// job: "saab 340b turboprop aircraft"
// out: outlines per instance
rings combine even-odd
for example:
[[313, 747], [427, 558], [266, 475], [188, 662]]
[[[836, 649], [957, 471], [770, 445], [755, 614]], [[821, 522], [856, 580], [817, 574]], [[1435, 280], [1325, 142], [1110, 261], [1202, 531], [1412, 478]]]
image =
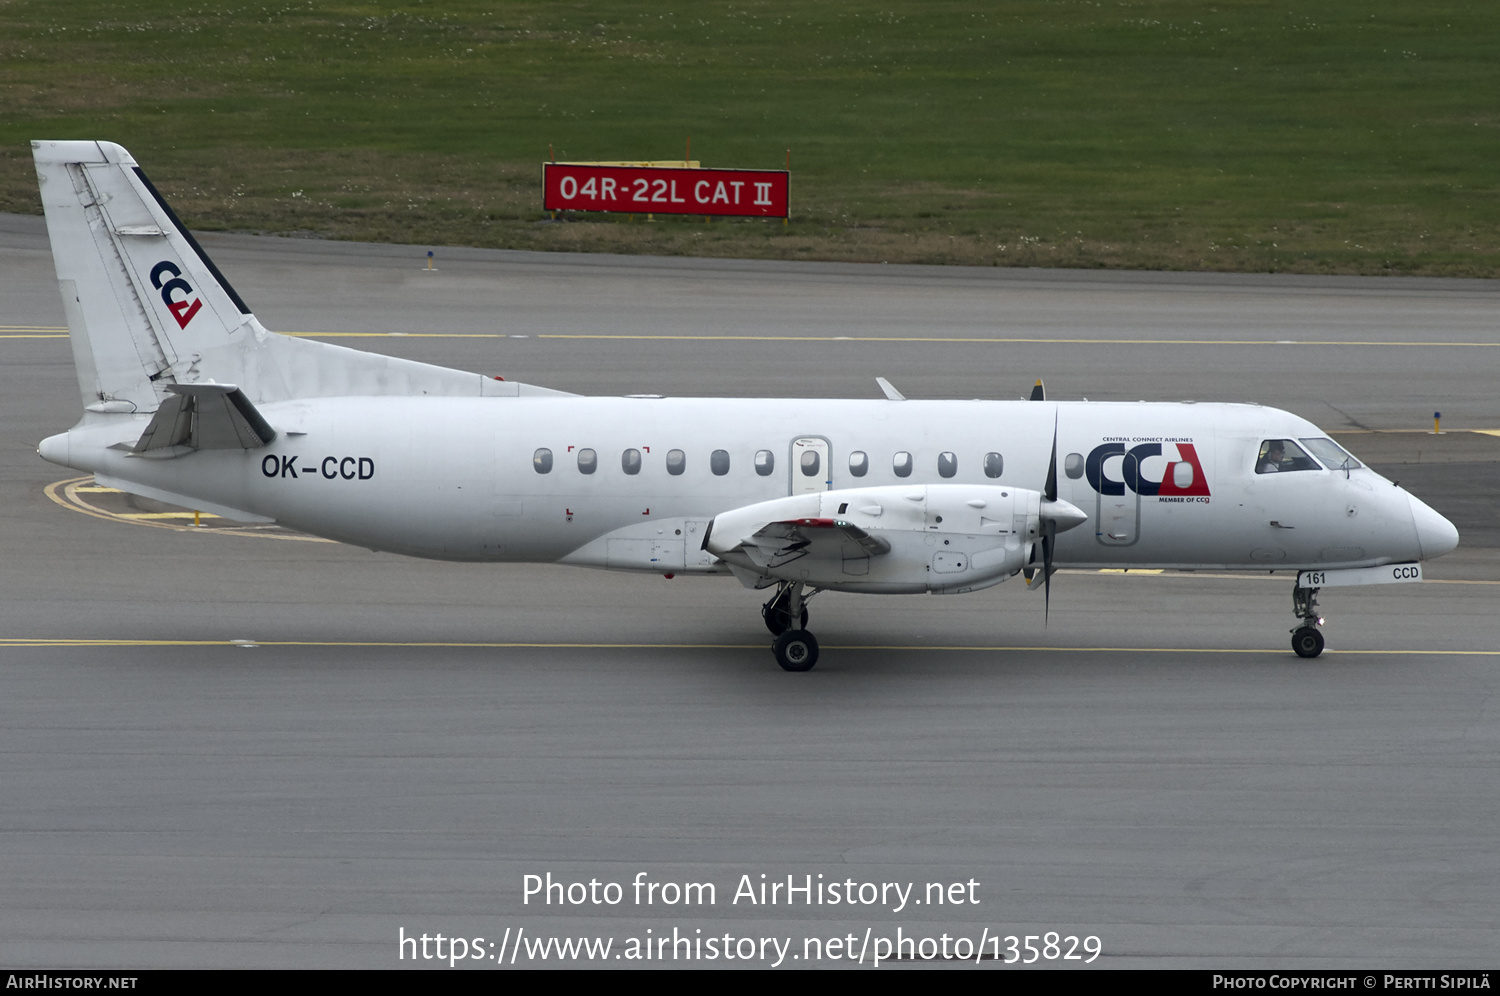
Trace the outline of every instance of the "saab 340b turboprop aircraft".
[[1033, 587], [1048, 587], [1055, 567], [1296, 570], [1294, 650], [1312, 658], [1324, 647], [1315, 597], [1321, 586], [1420, 580], [1420, 561], [1454, 550], [1458, 531], [1427, 505], [1368, 469], [1308, 421], [1282, 411], [1244, 404], [1053, 402], [1036, 389], [1030, 401], [907, 401], [882, 380], [883, 401], [585, 397], [269, 332], [260, 324], [123, 148], [107, 142], [40, 141], [32, 148], [85, 410], [78, 425], [39, 444], [40, 456], [125, 491], [246, 521], [269, 522], [355, 545], [434, 559], [557, 563], [662, 574], [732, 574], [748, 587], [776, 589], [762, 611], [781, 667], [807, 671], [819, 656], [804, 606], [819, 591], [950, 594], [977, 591], [1022, 573]]

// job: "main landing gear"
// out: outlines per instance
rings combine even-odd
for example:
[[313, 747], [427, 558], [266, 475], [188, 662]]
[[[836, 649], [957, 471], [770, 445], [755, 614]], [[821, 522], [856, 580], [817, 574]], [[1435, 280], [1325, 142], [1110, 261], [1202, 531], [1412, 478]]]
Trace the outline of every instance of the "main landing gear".
[[1324, 648], [1324, 639], [1319, 627], [1324, 620], [1318, 615], [1316, 596], [1321, 589], [1294, 587], [1293, 594], [1294, 613], [1298, 616], [1302, 624], [1291, 631], [1292, 635], [1291, 641], [1293, 649], [1300, 658], [1313, 658], [1318, 657]]
[[[798, 672], [810, 670], [817, 662], [819, 650], [816, 639], [806, 629], [808, 614], [805, 604], [816, 592], [803, 594], [803, 582], [781, 582], [776, 593], [763, 607], [763, 616], [768, 629], [775, 637], [772, 647], [777, 662], [784, 670]], [[795, 619], [799, 624], [796, 629], [792, 627]]]

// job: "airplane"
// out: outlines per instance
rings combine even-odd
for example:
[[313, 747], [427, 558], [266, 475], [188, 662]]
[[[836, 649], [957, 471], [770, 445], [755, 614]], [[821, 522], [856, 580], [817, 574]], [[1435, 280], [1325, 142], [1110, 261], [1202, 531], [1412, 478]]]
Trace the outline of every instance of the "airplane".
[[1313, 658], [1325, 647], [1316, 597], [1323, 586], [1420, 581], [1421, 563], [1457, 547], [1456, 527], [1429, 506], [1359, 462], [1311, 422], [1279, 409], [1228, 403], [1098, 403], [1048, 400], [1039, 380], [1029, 400], [909, 401], [881, 377], [880, 400], [807, 400], [585, 396], [274, 333], [264, 328], [123, 147], [103, 141], [35, 141], [33, 152], [81, 394], [82, 420], [37, 446], [41, 458], [92, 474], [100, 485], [242, 521], [270, 523], [365, 548], [439, 560], [552, 563], [666, 575], [732, 575], [750, 589], [772, 589], [762, 611], [777, 662], [788, 671], [808, 671], [820, 656], [806, 605], [820, 591], [953, 594], [978, 591], [1019, 575], [1050, 604], [1050, 582], [1057, 568], [1297, 571], [1292, 649]]

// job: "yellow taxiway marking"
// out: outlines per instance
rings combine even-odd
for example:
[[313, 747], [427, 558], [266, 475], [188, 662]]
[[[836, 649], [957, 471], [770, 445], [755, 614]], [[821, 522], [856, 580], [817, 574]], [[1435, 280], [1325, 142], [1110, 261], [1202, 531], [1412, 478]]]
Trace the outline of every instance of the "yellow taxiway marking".
[[[1389, 429], [1340, 429], [1330, 430], [1330, 434], [1335, 435], [1370, 434], [1409, 434], [1434, 435], [1433, 430], [1424, 428], [1393, 428]], [[1500, 429], [1452, 429], [1441, 431], [1444, 435], [1452, 433], [1469, 432], [1500, 436]]]
[[1262, 345], [1442, 347], [1500, 347], [1500, 342], [1450, 341], [1435, 342], [1358, 340], [1187, 339], [1007, 337], [880, 336], [774, 335], [740, 335], [610, 334], [542, 334], [534, 336], [540, 339], [591, 339], [702, 341], [881, 342], [1007, 344], [1088, 344], [1199, 345]]
[[162, 512], [160, 513], [114, 513], [115, 517], [131, 520], [156, 520], [179, 519], [193, 519], [197, 517], [204, 519], [216, 519], [221, 517], [211, 513], [183, 512]]
[[[92, 475], [55, 482], [46, 486], [44, 492], [48, 498], [64, 508], [100, 519], [185, 532], [207, 533], [304, 542], [331, 543], [336, 541], [285, 531], [269, 531], [262, 525], [248, 525], [244, 527], [210, 528], [176, 523], [194, 518], [195, 512], [189, 511], [154, 513], [118, 513], [97, 507], [81, 496], [86, 493], [123, 493], [118, 490], [94, 485]], [[217, 515], [200, 511], [197, 516], [202, 519], [220, 519]]]
[[511, 338], [511, 336], [503, 333], [452, 333], [392, 332], [283, 332], [278, 334], [294, 337], [327, 338], [457, 338], [478, 339]]
[[[222, 647], [242, 649], [277, 647], [452, 649], [662, 650], [765, 650], [766, 643], [722, 644], [679, 643], [380, 641], [174, 640], [79, 638], [0, 638], [0, 647]], [[854, 651], [957, 652], [1012, 652], [1202, 654], [1272, 655], [1286, 656], [1289, 652], [1280, 648], [1239, 648], [1022, 646], [1018, 645], [892, 645], [870, 644], [848, 645], [825, 644], [824, 650]], [[1387, 656], [1500, 656], [1500, 650], [1439, 650], [1329, 649], [1323, 652], [1327, 655]]]

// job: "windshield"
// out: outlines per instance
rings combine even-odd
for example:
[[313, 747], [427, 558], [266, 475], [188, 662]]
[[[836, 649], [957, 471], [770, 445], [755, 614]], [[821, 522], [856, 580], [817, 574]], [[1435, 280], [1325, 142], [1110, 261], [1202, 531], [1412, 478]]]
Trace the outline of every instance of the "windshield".
[[1257, 455], [1255, 472], [1259, 474], [1282, 473], [1320, 469], [1317, 463], [1302, 450], [1294, 441], [1287, 439], [1269, 439], [1262, 442]]
[[1307, 450], [1331, 470], [1349, 470], [1361, 468], [1362, 464], [1355, 458], [1331, 439], [1325, 438], [1304, 438], [1300, 440]]

